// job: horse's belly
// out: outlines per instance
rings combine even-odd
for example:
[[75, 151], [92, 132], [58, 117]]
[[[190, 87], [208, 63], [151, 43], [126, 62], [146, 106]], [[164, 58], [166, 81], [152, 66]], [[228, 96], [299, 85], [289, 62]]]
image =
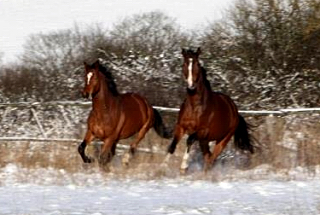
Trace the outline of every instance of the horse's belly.
[[208, 138], [210, 141], [217, 140], [221, 140], [227, 135], [229, 130], [215, 129], [213, 131], [212, 129], [208, 136]]
[[226, 119], [222, 119], [216, 118], [212, 120], [210, 121], [212, 122], [203, 123], [199, 123], [205, 126], [200, 126], [197, 130], [197, 135], [199, 139], [205, 139], [211, 141], [224, 139], [223, 138], [230, 132], [231, 128], [230, 121]]
[[143, 124], [141, 120], [127, 120], [124, 124], [122, 131], [121, 129], [120, 138], [123, 139], [128, 138], [132, 136], [138, 132], [142, 128]]

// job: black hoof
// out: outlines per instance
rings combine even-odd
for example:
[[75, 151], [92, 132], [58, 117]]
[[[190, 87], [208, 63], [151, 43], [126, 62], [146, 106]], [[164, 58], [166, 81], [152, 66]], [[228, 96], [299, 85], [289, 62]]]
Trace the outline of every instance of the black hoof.
[[110, 153], [106, 155], [101, 154], [103, 155], [100, 155], [99, 162], [100, 165], [107, 165], [111, 160], [112, 156], [110, 154]]
[[175, 146], [173, 145], [171, 145], [169, 146], [167, 151], [169, 152], [167, 153], [173, 154], [175, 150]]
[[93, 161], [94, 160], [87, 157], [84, 157], [83, 159], [84, 163], [92, 163]]

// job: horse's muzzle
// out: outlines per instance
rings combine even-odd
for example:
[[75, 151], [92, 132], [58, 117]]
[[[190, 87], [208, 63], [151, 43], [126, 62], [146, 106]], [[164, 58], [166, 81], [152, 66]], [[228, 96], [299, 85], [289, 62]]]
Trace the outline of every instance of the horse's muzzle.
[[195, 90], [196, 86], [194, 85], [190, 86], [188, 86], [188, 89], [192, 91]]
[[194, 95], [197, 91], [196, 92], [196, 87], [191, 88], [187, 87], [187, 93], [190, 95]]
[[82, 95], [83, 97], [87, 99], [91, 99], [92, 98], [92, 94], [84, 91], [83, 90]]

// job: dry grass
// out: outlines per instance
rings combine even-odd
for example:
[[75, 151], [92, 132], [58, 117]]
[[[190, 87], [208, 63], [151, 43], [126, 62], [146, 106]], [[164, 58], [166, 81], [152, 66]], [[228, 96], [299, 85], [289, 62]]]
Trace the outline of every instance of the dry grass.
[[289, 168], [300, 166], [311, 168], [316, 165], [320, 165], [320, 157], [318, 156], [320, 152], [320, 145], [318, 141], [320, 138], [320, 117], [317, 113], [313, 115], [285, 116], [286, 117], [265, 117], [262, 119], [252, 119], [261, 124], [255, 130], [254, 134], [259, 143], [258, 153], [253, 156], [252, 163], [255, 166], [266, 163], [269, 164], [276, 169]]
[[[79, 143], [67, 142], [0, 142], [0, 168], [5, 167], [8, 163], [13, 163], [23, 168], [46, 168], [50, 167], [56, 169], [63, 169], [71, 173], [79, 172], [91, 166], [95, 168], [98, 167], [97, 160], [99, 153], [100, 144], [96, 142], [87, 147], [86, 153], [91, 157], [95, 158], [95, 164], [89, 164], [87, 165], [83, 164], [82, 160], [78, 153], [77, 148]], [[156, 135], [154, 131], [150, 131], [145, 138], [140, 144], [138, 148], [149, 149], [157, 152], [153, 153], [141, 152], [139, 150], [131, 161], [130, 167], [126, 168], [126, 172], [131, 172], [131, 169], [141, 168], [144, 166], [148, 165], [152, 166], [161, 164], [164, 157], [164, 153], [169, 141], [161, 138]], [[132, 141], [132, 137], [128, 139], [120, 141], [117, 150], [117, 155], [107, 169], [119, 174], [118, 168], [122, 170], [121, 159], [124, 152], [129, 150], [120, 146], [122, 145], [129, 146], [130, 141]]]
[[[312, 171], [313, 167], [320, 164], [320, 145], [318, 141], [320, 138], [320, 115], [315, 115], [303, 116], [271, 117], [252, 117], [246, 119], [251, 123], [257, 125], [253, 133], [255, 137], [259, 142], [255, 155], [249, 155], [236, 152], [232, 143], [228, 144], [228, 148], [225, 152], [225, 158], [219, 160], [220, 164], [228, 163], [234, 168], [251, 169], [263, 164], [268, 164], [276, 171], [300, 166]], [[4, 142], [0, 144], [0, 167], [4, 167], [7, 163], [14, 163], [22, 167], [29, 168], [45, 168], [49, 167], [57, 169], [61, 169], [73, 173], [83, 171], [85, 166], [77, 152], [78, 143], [61, 143], [17, 142]], [[138, 152], [127, 169], [121, 166], [122, 149], [118, 148], [118, 154], [113, 160], [108, 170], [120, 175], [127, 174], [146, 174], [153, 177], [161, 177], [165, 175], [176, 176], [179, 171], [179, 167], [185, 145], [183, 140], [178, 146], [176, 155], [170, 168], [175, 171], [167, 173], [159, 171], [159, 167], [164, 158], [164, 154], [152, 153]], [[143, 148], [149, 148], [153, 147], [154, 150], [164, 153], [170, 141], [159, 138], [153, 131], [150, 131], [138, 147]], [[96, 150], [96, 146], [92, 145], [88, 152], [90, 154]], [[120, 144], [129, 145], [130, 139], [119, 142]], [[201, 162], [201, 154], [192, 160], [202, 163]], [[234, 155], [228, 157], [228, 153]], [[97, 167], [97, 164], [91, 165]]]

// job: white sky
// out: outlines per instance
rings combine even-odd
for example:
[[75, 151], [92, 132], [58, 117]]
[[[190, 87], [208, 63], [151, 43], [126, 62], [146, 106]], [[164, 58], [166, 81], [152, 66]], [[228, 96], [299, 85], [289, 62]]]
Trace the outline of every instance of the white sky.
[[210, 21], [222, 18], [221, 12], [227, 8], [233, 0], [161, 0], [76, 0], [72, 1], [68, 0], [0, 0], [0, 53], [4, 54], [2, 61], [7, 62], [13, 61], [22, 50], [22, 46], [28, 35], [35, 33], [68, 28], [72, 27], [76, 23], [82, 25], [98, 23], [108, 27], [129, 15], [157, 10], [165, 12], [169, 16], [177, 19], [178, 24], [185, 28], [194, 28], [200, 25], [204, 25]]

